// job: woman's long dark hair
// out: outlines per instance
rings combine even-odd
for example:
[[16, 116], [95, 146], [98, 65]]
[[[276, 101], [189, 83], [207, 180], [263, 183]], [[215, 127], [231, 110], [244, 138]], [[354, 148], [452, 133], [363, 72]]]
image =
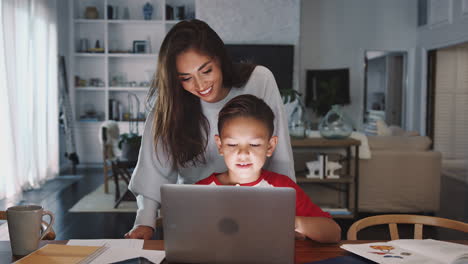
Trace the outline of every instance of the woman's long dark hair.
[[173, 168], [177, 169], [206, 162], [204, 154], [207, 146], [210, 124], [202, 112], [200, 98], [184, 90], [178, 77], [176, 66], [176, 59], [179, 54], [187, 50], [192, 49], [202, 54], [219, 60], [223, 77], [223, 89], [228, 89], [232, 87], [243, 87], [248, 80], [256, 65], [250, 64], [234, 64], [229, 57], [223, 42], [216, 32], [204, 22], [197, 19], [178, 23], [168, 32], [160, 48], [156, 76], [152, 83], [148, 96], [148, 104], [155, 100], [153, 127], [154, 148], [157, 152], [158, 144], [162, 144], [163, 150], [167, 153]]

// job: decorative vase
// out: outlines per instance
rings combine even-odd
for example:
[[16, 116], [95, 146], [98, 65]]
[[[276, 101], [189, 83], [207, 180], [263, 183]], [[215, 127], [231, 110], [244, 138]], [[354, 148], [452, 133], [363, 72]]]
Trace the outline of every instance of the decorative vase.
[[148, 1], [143, 7], [143, 11], [144, 19], [147, 20], [151, 20], [152, 18], [153, 11], [153, 7]]
[[333, 105], [331, 109], [325, 116], [320, 123], [319, 126], [320, 135], [325, 138], [330, 139], [343, 139], [349, 137], [353, 131], [352, 124], [345, 116], [342, 110], [340, 105]]
[[98, 16], [98, 11], [96, 7], [94, 6], [88, 6], [87, 8], [86, 6], [85, 13], [85, 18], [88, 19], [97, 19], [99, 15]]
[[300, 139], [305, 138], [306, 134], [307, 122], [306, 117], [306, 113], [305, 108], [299, 99], [296, 99], [296, 104], [294, 107], [289, 119], [289, 133], [291, 137]]

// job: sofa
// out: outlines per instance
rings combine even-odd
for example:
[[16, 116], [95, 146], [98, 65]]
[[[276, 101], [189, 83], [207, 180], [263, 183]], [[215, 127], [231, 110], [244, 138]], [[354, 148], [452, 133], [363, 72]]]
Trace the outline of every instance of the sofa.
[[[407, 134], [398, 136], [368, 136], [367, 141], [370, 152], [370, 159], [359, 159], [360, 172], [359, 176], [358, 203], [360, 212], [381, 213], [432, 213], [439, 210], [441, 168], [441, 153], [430, 149], [431, 141], [428, 137]], [[323, 186], [311, 186], [311, 184], [299, 184], [317, 204], [327, 207], [331, 204], [336, 204], [339, 199], [330, 188], [323, 188]], [[304, 171], [306, 161], [310, 160], [312, 150], [293, 149], [296, 171]], [[351, 198], [350, 205], [355, 204]]]
[[368, 142], [371, 154], [371, 159], [360, 159], [359, 194], [359, 210], [363, 212], [385, 213], [390, 212], [413, 213], [432, 213], [439, 210], [441, 171], [442, 156], [440, 152], [431, 150], [431, 140], [424, 136], [403, 136], [368, 136]]

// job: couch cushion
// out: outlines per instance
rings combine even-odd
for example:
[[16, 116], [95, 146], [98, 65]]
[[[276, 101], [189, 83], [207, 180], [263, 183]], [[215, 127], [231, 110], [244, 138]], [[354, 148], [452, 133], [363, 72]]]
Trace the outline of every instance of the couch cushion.
[[409, 136], [411, 137], [405, 136], [369, 136], [368, 139], [369, 145], [371, 150], [403, 150], [424, 151], [429, 150], [431, 143], [430, 138], [423, 136]]
[[384, 120], [377, 120], [376, 123], [377, 131], [377, 135], [380, 136], [390, 136], [392, 131], [390, 130], [388, 126], [385, 122]]
[[398, 126], [394, 125], [389, 126], [389, 128], [391, 131], [390, 135], [393, 136], [418, 136], [420, 135], [418, 131], [407, 131]]

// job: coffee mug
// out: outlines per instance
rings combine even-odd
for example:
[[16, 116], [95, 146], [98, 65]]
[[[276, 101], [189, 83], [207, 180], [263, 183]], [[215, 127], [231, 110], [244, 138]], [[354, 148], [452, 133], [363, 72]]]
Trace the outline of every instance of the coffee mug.
[[[22, 256], [26, 255], [38, 249], [39, 241], [49, 233], [54, 222], [54, 217], [52, 212], [46, 211], [40, 205], [20, 205], [7, 208], [7, 220], [12, 251], [13, 255]], [[49, 215], [50, 220], [45, 230], [41, 232], [41, 225], [44, 221], [42, 219], [44, 215]]]

